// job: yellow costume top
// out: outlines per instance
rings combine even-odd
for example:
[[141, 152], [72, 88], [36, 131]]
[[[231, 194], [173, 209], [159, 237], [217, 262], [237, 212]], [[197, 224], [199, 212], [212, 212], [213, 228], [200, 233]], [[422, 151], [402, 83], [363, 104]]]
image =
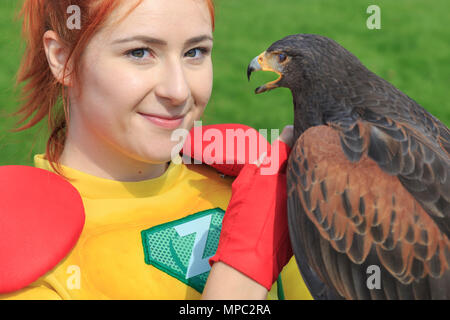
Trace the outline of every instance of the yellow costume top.
[[[74, 248], [55, 268], [27, 287], [16, 292], [0, 295], [0, 299], [200, 299], [210, 268], [208, 259], [216, 252], [223, 216], [231, 196], [232, 177], [225, 177], [212, 168], [205, 165], [188, 165], [171, 163], [165, 173], [158, 178], [137, 182], [121, 182], [100, 178], [63, 166], [64, 173], [81, 195], [86, 213], [86, 221], [80, 237]], [[273, 286], [267, 298], [312, 299], [300, 275], [293, 257], [281, 274], [279, 281]], [[42, 155], [35, 155], [35, 167], [53, 171]]]

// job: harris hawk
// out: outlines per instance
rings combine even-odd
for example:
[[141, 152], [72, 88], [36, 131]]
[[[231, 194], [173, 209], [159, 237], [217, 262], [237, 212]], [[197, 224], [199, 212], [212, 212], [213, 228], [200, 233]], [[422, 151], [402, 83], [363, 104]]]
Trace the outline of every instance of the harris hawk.
[[[314, 299], [450, 299], [450, 131], [445, 125], [416, 102], [391, 84], [367, 69], [355, 56], [330, 38], [312, 34], [299, 34], [286, 37], [274, 43], [264, 52], [252, 60], [247, 70], [249, 80], [252, 72], [260, 70], [276, 72], [278, 79], [258, 87], [255, 92], [260, 93], [280, 87], [288, 88], [292, 92], [294, 107], [294, 144], [287, 167], [289, 231], [293, 250], [300, 271]], [[379, 286], [370, 285], [371, 272], [379, 268]]]

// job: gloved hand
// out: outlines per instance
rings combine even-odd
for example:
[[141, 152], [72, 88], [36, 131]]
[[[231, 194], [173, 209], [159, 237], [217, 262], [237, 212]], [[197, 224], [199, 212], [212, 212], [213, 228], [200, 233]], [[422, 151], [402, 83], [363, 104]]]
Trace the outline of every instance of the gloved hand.
[[[239, 271], [262, 285], [269, 290], [283, 268], [290, 260], [292, 253], [287, 222], [286, 167], [290, 149], [287, 144], [278, 139], [272, 145], [268, 144], [266, 161], [261, 160], [265, 153], [258, 154], [258, 159], [239, 165], [229, 165], [232, 170], [228, 170], [226, 165], [212, 165], [222, 172], [227, 171], [239, 173], [232, 185], [232, 196], [224, 217], [218, 248], [215, 255], [210, 259], [211, 266], [214, 262], [221, 261]], [[284, 132], [293, 129], [286, 127], [282, 134], [290, 140], [292, 135]], [[197, 154], [197, 159], [203, 159], [202, 155]], [[227, 154], [228, 159], [234, 155]]]
[[222, 173], [231, 176], [237, 176], [245, 164], [251, 163], [255, 161], [265, 154], [270, 152], [271, 147], [266, 138], [253, 128], [242, 124], [217, 124], [191, 128], [181, 151], [183, 155], [194, 159], [195, 163], [203, 163], [213, 167]]
[[[269, 290], [283, 268], [290, 260], [292, 253], [287, 222], [286, 168], [290, 147], [277, 139], [272, 147], [272, 157], [279, 156], [279, 167], [276, 173], [271, 175], [262, 175], [261, 171], [266, 165], [259, 167], [255, 164], [246, 164], [232, 185], [232, 196], [225, 214], [218, 248], [215, 255], [210, 259], [210, 263], [221, 261], [246, 275], [262, 285]], [[274, 152], [278, 147], [279, 153]]]

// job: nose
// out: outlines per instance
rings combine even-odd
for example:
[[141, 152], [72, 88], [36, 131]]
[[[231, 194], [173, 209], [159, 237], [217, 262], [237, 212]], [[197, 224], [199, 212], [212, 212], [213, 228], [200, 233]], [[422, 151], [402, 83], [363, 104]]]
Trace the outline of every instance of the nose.
[[190, 95], [190, 90], [183, 67], [181, 62], [175, 61], [168, 61], [162, 71], [160, 75], [160, 80], [157, 85], [155, 89], [155, 93], [159, 98], [164, 100], [166, 104], [174, 106], [179, 106], [185, 104]]

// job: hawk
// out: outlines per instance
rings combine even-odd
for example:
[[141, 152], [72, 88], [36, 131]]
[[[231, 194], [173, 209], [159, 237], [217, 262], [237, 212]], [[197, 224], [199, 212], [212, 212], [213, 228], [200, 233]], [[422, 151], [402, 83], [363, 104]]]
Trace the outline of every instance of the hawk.
[[[260, 93], [280, 87], [288, 88], [292, 92], [294, 107], [294, 145], [289, 159], [287, 171], [288, 195], [288, 219], [291, 242], [299, 269], [314, 299], [450, 299], [450, 131], [445, 125], [416, 102], [391, 84], [367, 69], [355, 56], [332, 39], [312, 34], [299, 34], [286, 37], [274, 43], [250, 63], [247, 70], [249, 79], [252, 72], [260, 70], [276, 72], [280, 78], [257, 88], [255, 92]], [[370, 286], [370, 272], [377, 268], [380, 272], [379, 286]]]

